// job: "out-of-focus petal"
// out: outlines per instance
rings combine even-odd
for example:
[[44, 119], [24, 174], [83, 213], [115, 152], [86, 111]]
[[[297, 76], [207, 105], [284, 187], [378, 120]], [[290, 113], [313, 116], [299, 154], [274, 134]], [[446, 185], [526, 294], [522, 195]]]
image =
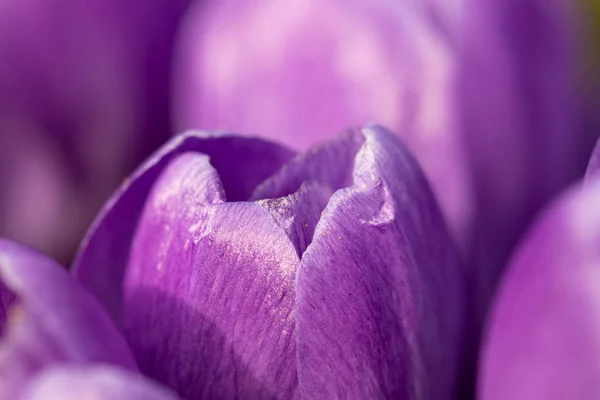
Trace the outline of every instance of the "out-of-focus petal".
[[[0, 133], [0, 234], [36, 247], [66, 263], [70, 262], [86, 229], [108, 196], [143, 159], [169, 138], [171, 125], [169, 108], [170, 68], [174, 39], [179, 20], [189, 0], [156, 0], [149, 2], [111, 0], [32, 0], [25, 2], [17, 0], [3, 0], [0, 8]], [[30, 199], [41, 197], [48, 199], [41, 204]]]
[[[295, 314], [295, 283], [298, 255], [286, 233], [263, 206], [248, 202], [223, 203], [227, 192], [221, 192], [217, 172], [209, 166], [206, 155], [184, 154], [173, 161], [164, 171], [151, 191], [137, 229], [125, 276], [123, 321], [126, 335], [142, 371], [147, 375], [174, 388], [182, 397], [191, 399], [234, 398], [297, 398]], [[240, 172], [239, 179], [244, 179], [245, 174]]]
[[256, 139], [235, 137], [223, 134], [214, 134], [199, 132], [188, 132], [173, 139], [142, 165], [123, 185], [107, 204], [91, 228], [72, 267], [75, 277], [89, 290], [97, 296], [115, 320], [120, 322], [121, 291], [123, 276], [129, 256], [132, 239], [142, 210], [147, 197], [155, 181], [164, 169], [175, 156], [184, 152], [200, 152], [209, 156], [212, 164], [217, 171], [230, 200], [246, 200], [258, 184], [281, 167], [294, 153], [282, 147]]
[[21, 245], [0, 238], [0, 316], [4, 317], [0, 324], [0, 400], [13, 400], [24, 387], [27, 381], [47, 366], [60, 363], [86, 364], [92, 362], [105, 362], [132, 369], [136, 367], [130, 350], [112, 322], [99, 303], [88, 293], [61, 267], [49, 259]]
[[308, 398], [424, 398], [449, 399], [455, 397], [464, 341], [464, 273], [434, 197], [414, 159], [391, 133], [377, 125], [359, 130], [351, 131], [298, 157], [258, 188], [262, 196], [279, 196], [295, 190], [299, 182], [312, 180], [329, 185], [335, 191], [316, 228], [312, 242], [303, 255], [298, 274], [297, 295], [299, 378], [302, 395]]
[[51, 368], [32, 381], [22, 400], [177, 400], [177, 396], [170, 391], [144, 378], [138, 374], [112, 367], [101, 366], [86, 368], [64, 367]]
[[447, 36], [434, 27], [438, 22], [452, 30], [457, 24], [459, 6], [438, 7], [443, 1], [349, 0], [276, 0], [254, 1], [225, 0], [206, 4], [203, 0], [191, 7], [183, 21], [174, 75], [175, 85], [173, 112], [177, 129], [225, 129], [241, 133], [255, 133], [298, 149], [305, 149], [352, 126], [375, 122], [383, 124], [398, 132], [419, 161], [431, 182], [457, 241], [464, 245], [471, 219], [471, 187], [456, 118], [452, 76], [455, 70], [454, 49]]
[[559, 0], [471, 0], [465, 0], [464, 39], [461, 47], [457, 94], [466, 151], [476, 190], [476, 219], [472, 234], [470, 263], [477, 268], [475, 272], [478, 288], [479, 318], [483, 315], [512, 248], [537, 211], [550, 199], [571, 182], [582, 176], [593, 142], [578, 121], [581, 111], [576, 86], [579, 74], [578, 47], [574, 14], [575, 2]]
[[589, 161], [588, 166], [586, 172], [586, 180], [594, 179], [600, 171], [600, 139], [596, 144]]
[[[136, 84], [134, 61], [130, 55], [132, 44], [127, 39], [127, 28], [119, 13], [119, 8], [109, 1], [31, 1], [5, 0], [0, 7], [0, 130], [0, 170], [29, 172], [30, 176], [17, 182], [8, 179], [0, 181], [0, 235], [19, 240], [66, 260], [72, 256], [87, 225], [112, 189], [138, 160], [131, 160], [133, 135], [139, 128], [140, 111], [137, 103], [143, 99]], [[33, 204], [29, 199], [33, 192], [47, 190], [48, 204]], [[39, 180], [50, 178], [51, 185], [40, 185]], [[4, 151], [11, 152], [4, 158]]]
[[482, 400], [578, 399], [591, 400], [600, 397], [600, 301], [598, 285], [600, 280], [600, 183], [597, 179], [582, 189], [578, 186], [546, 211], [526, 237], [507, 271], [488, 321], [487, 336], [484, 342], [478, 388]]

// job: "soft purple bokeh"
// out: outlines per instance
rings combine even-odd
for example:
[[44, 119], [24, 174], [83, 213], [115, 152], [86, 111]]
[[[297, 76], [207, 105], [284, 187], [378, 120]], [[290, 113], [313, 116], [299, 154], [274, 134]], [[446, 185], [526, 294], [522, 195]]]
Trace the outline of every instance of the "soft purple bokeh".
[[107, 197], [141, 160], [168, 138], [170, 131], [169, 103], [171, 55], [176, 28], [188, 0], [155, 0], [148, 2], [105, 0], [78, 1], [74, 0], [5, 0], [0, 6], [0, 235], [18, 240], [40, 249], [66, 263], [70, 261], [84, 231]]

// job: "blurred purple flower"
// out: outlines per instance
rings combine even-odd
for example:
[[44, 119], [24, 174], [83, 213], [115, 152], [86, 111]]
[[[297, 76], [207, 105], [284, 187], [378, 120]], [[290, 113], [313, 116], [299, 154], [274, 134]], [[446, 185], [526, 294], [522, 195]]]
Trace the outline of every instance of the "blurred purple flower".
[[421, 1], [319, 0], [261, 1], [227, 0], [191, 7], [183, 22], [176, 59], [173, 109], [176, 129], [223, 129], [259, 134], [301, 149], [352, 124], [380, 122], [400, 134], [416, 157], [430, 181], [455, 238], [471, 267], [480, 319], [510, 251], [535, 212], [557, 192], [583, 173], [591, 136], [578, 125], [581, 114], [579, 94], [575, 90], [578, 77], [580, 41], [573, 16], [574, 4], [565, 0], [542, 1], [500, 0]]
[[586, 180], [593, 179], [600, 173], [600, 138], [596, 144], [593, 151], [589, 161], [585, 176]]
[[600, 301], [598, 286], [600, 270], [600, 182], [596, 176], [589, 179], [584, 187], [578, 186], [562, 197], [542, 215], [521, 245], [504, 278], [489, 319], [487, 334], [482, 351], [479, 396], [481, 400], [577, 399], [588, 400], [600, 398], [600, 324], [598, 320]]
[[462, 133], [474, 184], [477, 221], [473, 227], [469, 265], [475, 265], [480, 319], [483, 315], [510, 252], [536, 212], [570, 183], [582, 176], [598, 130], [582, 122], [585, 94], [577, 90], [582, 66], [580, 54], [583, 40], [579, 35], [575, 3], [562, 0], [501, 0], [471, 0], [465, 8], [464, 39], [459, 58], [458, 93]]
[[16, 239], [41, 249], [64, 262], [68, 262], [89, 223], [107, 197], [141, 160], [168, 138], [170, 130], [168, 103], [171, 54], [175, 31], [187, 0], [158, 0], [148, 3], [109, 0], [103, 1], [5, 0], [0, 7], [0, 235]]
[[175, 138], [139, 168], [110, 201], [90, 231], [72, 269], [77, 280], [98, 297], [125, 334], [142, 373], [174, 389], [185, 399], [220, 398], [363, 398], [452, 399], [456, 393], [464, 343], [465, 301], [464, 273], [434, 197], [417, 164], [397, 138], [379, 126], [351, 130], [296, 156], [286, 148], [256, 139], [228, 135], [190, 132]]

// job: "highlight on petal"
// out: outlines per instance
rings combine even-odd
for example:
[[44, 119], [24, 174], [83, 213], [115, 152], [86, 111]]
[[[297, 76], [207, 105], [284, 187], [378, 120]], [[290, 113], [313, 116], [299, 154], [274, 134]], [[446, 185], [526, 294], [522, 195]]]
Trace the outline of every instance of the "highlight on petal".
[[137, 374], [117, 368], [106, 366], [84, 367], [56, 367], [48, 369], [30, 383], [23, 400], [178, 400], [177, 396], [169, 390]]
[[354, 130], [301, 154], [257, 188], [253, 197], [272, 197], [283, 196], [297, 189], [300, 183], [315, 181], [335, 191], [315, 228], [313, 240], [302, 256], [298, 272], [297, 301], [298, 370], [301, 393], [305, 398], [421, 398], [450, 399], [456, 394], [464, 337], [464, 274], [440, 211], [425, 178], [412, 157], [398, 139], [382, 127], [371, 126], [360, 130]]
[[584, 188], [578, 186], [547, 209], [525, 238], [511, 263], [503, 280], [488, 320], [487, 333], [482, 350], [478, 390], [480, 400], [576, 399], [589, 400], [600, 398], [600, 302], [599, 289], [600, 269], [600, 180], [591, 180]]
[[[224, 203], [227, 192], [222, 191], [217, 173], [209, 164], [206, 156], [186, 152], [179, 156], [165, 169], [149, 195], [134, 238], [124, 281], [123, 318], [124, 330], [141, 369], [146, 375], [173, 388], [184, 398], [194, 399], [231, 398], [297, 398], [295, 314], [295, 276], [299, 259], [296, 250], [285, 231], [262, 205], [249, 202]], [[244, 180], [244, 173], [240, 171], [239, 179]]]
[[0, 238], [0, 400], [14, 400], [29, 380], [45, 368], [55, 364], [71, 363], [82, 364], [102, 362], [121, 366], [136, 371], [136, 366], [129, 348], [100, 304], [88, 293], [61, 267], [53, 261], [23, 246]]
[[199, 152], [209, 156], [212, 164], [218, 172], [229, 200], [244, 200], [248, 198], [256, 186], [293, 156], [293, 152], [280, 146], [257, 139], [236, 137], [231, 135], [202, 132], [188, 132], [174, 138], [143, 164], [122, 186], [107, 204], [91, 228], [83, 242], [72, 268], [74, 276], [90, 291], [97, 296], [115, 320], [120, 323], [121, 290], [124, 273], [135, 229], [146, 199], [155, 181], [174, 157], [185, 152]]
[[586, 173], [585, 179], [588, 180], [595, 178], [598, 174], [600, 170], [600, 139], [596, 144], [589, 161]]

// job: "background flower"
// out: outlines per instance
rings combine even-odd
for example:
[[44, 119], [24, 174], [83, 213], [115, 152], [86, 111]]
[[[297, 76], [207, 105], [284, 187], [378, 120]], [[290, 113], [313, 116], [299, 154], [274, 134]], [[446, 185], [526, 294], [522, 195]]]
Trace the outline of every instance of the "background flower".
[[600, 327], [597, 317], [600, 307], [597, 286], [600, 262], [600, 255], [597, 245], [600, 233], [600, 182], [593, 178], [584, 188], [577, 186], [546, 210], [523, 241], [502, 282], [497, 299], [491, 313], [483, 347], [478, 393], [481, 400], [504, 399], [595, 399], [600, 395], [598, 346]]
[[134, 167], [169, 136], [170, 122], [168, 110], [169, 84], [172, 44], [179, 18], [187, 2], [183, 0], [167, 1], [158, 0], [142, 4], [134, 1], [23, 1], [7, 0], [0, 7], [0, 147], [0, 235], [13, 238], [41, 249], [64, 262], [69, 262], [83, 233], [105, 199]]

